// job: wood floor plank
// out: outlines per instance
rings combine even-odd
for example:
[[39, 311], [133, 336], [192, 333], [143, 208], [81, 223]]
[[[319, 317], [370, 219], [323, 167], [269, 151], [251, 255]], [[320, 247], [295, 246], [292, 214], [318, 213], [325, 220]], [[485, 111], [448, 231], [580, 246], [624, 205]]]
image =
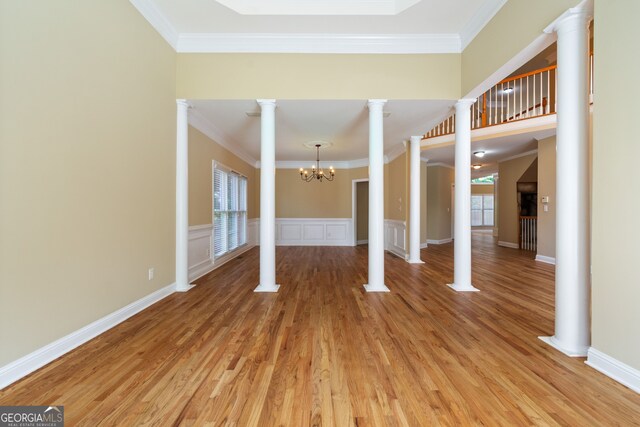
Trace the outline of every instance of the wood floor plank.
[[536, 338], [553, 332], [554, 298], [554, 266], [534, 262], [531, 253], [498, 247], [490, 235], [473, 236], [473, 283], [480, 293], [456, 293], [444, 284], [451, 283], [453, 244], [434, 245], [422, 250], [422, 266], [385, 254], [387, 294], [364, 293], [367, 270], [367, 247], [278, 247], [277, 252], [277, 278], [282, 285], [278, 294], [257, 294], [252, 291], [258, 281], [258, 249], [251, 250], [199, 280], [192, 291], [174, 294], [0, 392], [0, 405], [64, 404], [67, 425], [298, 426], [352, 426], [565, 425], [578, 426], [640, 425], [640, 396], [583, 364], [583, 359], [566, 357]]

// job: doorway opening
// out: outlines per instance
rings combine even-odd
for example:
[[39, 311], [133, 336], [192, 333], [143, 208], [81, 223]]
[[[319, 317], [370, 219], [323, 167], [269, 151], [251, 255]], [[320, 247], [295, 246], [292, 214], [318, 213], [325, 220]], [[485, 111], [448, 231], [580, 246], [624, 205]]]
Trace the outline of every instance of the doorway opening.
[[368, 179], [352, 180], [352, 203], [353, 235], [353, 246], [368, 244], [369, 203], [369, 183]]

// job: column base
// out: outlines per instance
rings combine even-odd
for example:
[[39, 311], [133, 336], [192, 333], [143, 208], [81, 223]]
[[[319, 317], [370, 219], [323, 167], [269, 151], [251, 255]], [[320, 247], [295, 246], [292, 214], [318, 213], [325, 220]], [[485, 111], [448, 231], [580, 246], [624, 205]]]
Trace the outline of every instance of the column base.
[[387, 286], [383, 284], [381, 285], [376, 285], [376, 286], [368, 284], [364, 284], [363, 287], [364, 287], [366, 292], [390, 292], [390, 289], [386, 287]]
[[410, 259], [406, 261], [409, 263], [412, 264], [425, 264], [425, 262], [418, 258], [419, 259], [413, 260]]
[[446, 285], [458, 292], [479, 292], [480, 290], [476, 288], [469, 284], [470, 285], [465, 285], [461, 286], [456, 284], [448, 284]]
[[254, 292], [263, 293], [277, 293], [280, 286], [279, 284], [271, 285], [263, 285], [259, 284], [254, 290]]
[[547, 344], [566, 355], [572, 357], [587, 357], [589, 347], [587, 345], [583, 348], [575, 350], [576, 349], [568, 349], [563, 346], [554, 336], [540, 336], [538, 338]]
[[191, 284], [187, 284], [186, 286], [184, 285], [180, 286], [176, 285], [176, 287], [175, 291], [178, 292], [186, 292], [195, 287], [195, 285]]

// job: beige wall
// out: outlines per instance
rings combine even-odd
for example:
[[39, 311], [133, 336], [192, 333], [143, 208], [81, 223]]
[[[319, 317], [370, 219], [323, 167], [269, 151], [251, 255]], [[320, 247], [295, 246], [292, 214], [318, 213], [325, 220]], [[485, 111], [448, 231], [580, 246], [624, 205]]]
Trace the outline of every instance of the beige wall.
[[331, 54], [263, 54], [237, 53], [215, 54], [184, 54], [178, 54], [177, 73], [178, 77], [177, 92], [179, 97], [191, 99], [244, 99], [265, 98], [288, 99], [367, 99], [374, 98], [397, 99], [458, 99], [461, 94], [460, 90], [461, 72], [461, 54], [404, 55], [364, 54], [357, 55]]
[[[350, 169], [337, 169], [335, 181], [329, 182], [305, 182], [301, 180], [298, 169], [276, 169], [276, 218], [352, 218], [352, 179], [368, 178], [368, 167]], [[259, 168], [255, 173], [259, 176]], [[257, 199], [259, 203], [259, 189]]]
[[385, 197], [386, 212], [385, 219], [398, 220], [407, 222], [407, 210], [408, 206], [407, 189], [408, 180], [407, 179], [407, 156], [406, 152], [388, 163], [388, 167], [385, 171], [385, 179], [388, 183], [388, 193]]
[[[537, 248], [537, 254], [544, 256], [555, 258], [556, 215], [556, 136], [538, 141], [538, 199]], [[545, 196], [549, 196], [548, 211], [544, 212], [541, 200]]]
[[472, 184], [471, 187], [471, 194], [493, 194], [494, 190], [494, 185], [480, 184]]
[[543, 30], [567, 9], [578, 4], [581, 0], [537, 0], [533, 3], [529, 0], [509, 0], [466, 48], [462, 55], [462, 96], [466, 95], [498, 69], [529, 45], [539, 36], [543, 34]]
[[357, 210], [356, 227], [356, 240], [368, 240], [368, 217], [369, 185], [368, 181], [357, 183], [357, 192], [356, 197], [357, 201], [356, 212]]
[[532, 154], [526, 156], [499, 163], [499, 233], [499, 241], [517, 244], [519, 240], [518, 229], [519, 215], [517, 201], [517, 182], [520, 178], [537, 158], [537, 154]]
[[597, 349], [635, 368], [640, 370], [640, 341], [637, 327], [640, 323], [640, 311], [638, 307], [640, 299], [640, 271], [638, 267], [638, 243], [640, 239], [640, 229], [637, 225], [640, 206], [638, 179], [634, 174], [640, 154], [638, 135], [637, 104], [640, 97], [640, 86], [633, 84], [624, 84], [624, 96], [620, 91], [621, 82], [634, 82], [640, 74], [640, 58], [637, 54], [637, 43], [640, 38], [640, 27], [637, 22], [640, 11], [640, 2], [633, 0], [595, 1], [595, 85], [596, 91], [594, 103], [592, 250], [592, 345]]
[[[0, 1], [0, 205], [0, 367], [174, 282], [175, 224], [175, 80], [176, 54], [128, 1]], [[149, 267], [155, 267], [155, 279], [147, 280]]]
[[441, 166], [429, 166], [427, 169], [427, 213], [426, 217], [427, 227], [427, 239], [432, 240], [441, 240], [451, 238], [451, 228], [452, 224], [451, 219], [451, 186], [454, 180], [454, 170], [450, 168]]
[[198, 130], [190, 126], [189, 131], [189, 226], [211, 224], [212, 220], [212, 161], [214, 160], [234, 170], [247, 177], [247, 218], [256, 218], [258, 213], [256, 207], [256, 169], [225, 148], [215, 142]]

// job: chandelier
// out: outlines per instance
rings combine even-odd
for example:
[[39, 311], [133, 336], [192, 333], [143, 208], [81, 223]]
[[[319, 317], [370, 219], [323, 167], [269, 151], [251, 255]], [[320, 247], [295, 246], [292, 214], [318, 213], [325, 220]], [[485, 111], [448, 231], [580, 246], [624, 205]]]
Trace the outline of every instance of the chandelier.
[[319, 151], [321, 144], [315, 144], [316, 149], [317, 153], [316, 165], [312, 165], [311, 175], [307, 170], [303, 170], [303, 168], [300, 168], [300, 173], [301, 179], [307, 182], [310, 182], [315, 179], [319, 180], [321, 182], [325, 179], [328, 181], [333, 181], [335, 177], [335, 171], [333, 167], [330, 167], [330, 170], [328, 174], [325, 174], [322, 168], [320, 168]]

